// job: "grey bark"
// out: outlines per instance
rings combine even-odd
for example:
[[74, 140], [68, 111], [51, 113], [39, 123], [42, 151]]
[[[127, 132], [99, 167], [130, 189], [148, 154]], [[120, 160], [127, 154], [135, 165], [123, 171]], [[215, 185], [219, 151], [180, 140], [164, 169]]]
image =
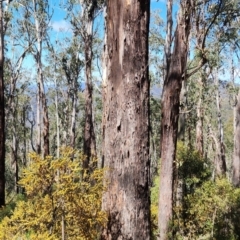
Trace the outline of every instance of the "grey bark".
[[97, 0], [92, 0], [85, 3], [84, 11], [85, 11], [83, 18], [85, 19], [84, 39], [85, 61], [85, 76], [86, 80], [85, 93], [85, 111], [84, 134], [84, 154], [86, 155], [86, 159], [84, 162], [84, 168], [88, 168], [89, 162], [92, 157], [96, 156], [96, 140], [94, 128], [93, 115], [92, 105], [93, 101], [93, 94], [92, 73], [92, 69], [93, 54], [92, 50], [93, 40], [93, 32], [94, 14], [97, 8]]
[[221, 108], [219, 87], [219, 81], [218, 70], [216, 70], [214, 78], [216, 91], [216, 103], [217, 113], [218, 131], [217, 135], [218, 143], [218, 147], [215, 169], [216, 167], [216, 175], [219, 176], [225, 176], [226, 174], [227, 168], [226, 164], [225, 149], [224, 140], [223, 125], [222, 121]]

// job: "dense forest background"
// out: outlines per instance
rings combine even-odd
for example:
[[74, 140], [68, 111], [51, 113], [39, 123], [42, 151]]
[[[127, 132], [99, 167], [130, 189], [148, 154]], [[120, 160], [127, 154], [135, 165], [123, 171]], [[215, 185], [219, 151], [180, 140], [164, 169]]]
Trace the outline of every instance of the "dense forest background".
[[158, 1], [128, 0], [124, 1], [110, 0], [1, 0], [0, 5], [0, 205], [0, 239], [124, 239], [128, 240], [167, 239], [240, 239], [240, 72], [239, 68], [240, 26], [240, 2], [236, 0], [196, 0]]

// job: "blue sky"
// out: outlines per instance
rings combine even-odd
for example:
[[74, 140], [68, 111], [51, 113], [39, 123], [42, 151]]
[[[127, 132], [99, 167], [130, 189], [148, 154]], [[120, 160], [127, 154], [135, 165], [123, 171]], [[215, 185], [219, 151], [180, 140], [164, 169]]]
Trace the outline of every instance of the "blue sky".
[[[52, 26], [55, 31], [59, 31], [60, 29], [65, 30], [63, 29], [67, 30], [71, 27], [68, 21], [65, 20], [66, 13], [64, 9], [63, 9], [58, 5], [60, 4], [64, 5], [67, 1], [68, 0], [50, 0], [49, 2], [51, 7], [54, 9], [54, 14], [52, 20]], [[154, 10], [160, 9], [160, 13], [162, 18], [165, 19], [166, 17], [166, 0], [152, 0], [151, 3], [151, 8], [152, 12]]]
[[[53, 9], [54, 13], [52, 18], [51, 23], [52, 30], [50, 34], [51, 41], [54, 45], [55, 40], [61, 41], [61, 39], [67, 36], [71, 36], [72, 33], [71, 28], [71, 23], [70, 25], [68, 18], [66, 21], [66, 10], [62, 6], [66, 6], [67, 0], [49, 0], [50, 9]], [[159, 8], [161, 18], [164, 19], [166, 18], [166, 0], [151, 0], [151, 11], [158, 10]], [[25, 59], [25, 64], [23, 65], [29, 68], [34, 62], [34, 61], [31, 56], [30, 56]], [[96, 22], [101, 25], [102, 24], [103, 25], [103, 20], [99, 18]], [[31, 67], [34, 73], [35, 72], [34, 68]], [[100, 26], [102, 28], [103, 30], [103, 26]]]

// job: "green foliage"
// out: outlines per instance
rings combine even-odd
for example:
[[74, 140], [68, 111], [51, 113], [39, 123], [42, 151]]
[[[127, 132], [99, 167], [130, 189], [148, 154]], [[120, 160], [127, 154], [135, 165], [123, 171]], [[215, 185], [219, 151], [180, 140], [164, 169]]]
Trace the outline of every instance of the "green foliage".
[[198, 151], [188, 147], [181, 142], [178, 142], [177, 148], [176, 159], [178, 171], [178, 178], [183, 180], [183, 185], [185, 194], [186, 193], [192, 193], [196, 187], [201, 185], [204, 181], [209, 179], [211, 175], [211, 170], [208, 161], [202, 157], [201, 156]]
[[151, 209], [150, 207], [151, 215], [151, 235], [152, 233], [151, 238], [152, 240], [156, 240], [157, 239], [158, 229], [158, 206], [159, 188], [159, 176], [156, 176], [153, 183], [153, 187], [151, 189]]
[[106, 214], [101, 211], [101, 200], [104, 189], [103, 182], [103, 170], [96, 169], [89, 173], [80, 167], [84, 158], [82, 154], [76, 152], [69, 148], [62, 149], [61, 157], [57, 160], [50, 156], [43, 159], [36, 154], [31, 154], [31, 163], [29, 167], [25, 169], [22, 179], [19, 183], [25, 190], [27, 197], [27, 201], [19, 201], [15, 209], [10, 217], [5, 217], [0, 225], [0, 239], [54, 239], [61, 239], [62, 233], [64, 228], [64, 234], [67, 239], [81, 240], [86, 239], [92, 240], [97, 238], [101, 228], [106, 222]]
[[207, 239], [226, 240], [224, 239], [234, 240], [239, 239], [240, 234], [238, 224], [240, 219], [239, 215], [240, 203], [240, 189], [235, 189], [229, 181], [224, 178], [213, 181], [210, 179], [211, 175], [211, 166], [205, 159], [200, 156], [198, 152], [188, 148], [181, 143], [178, 143], [177, 153], [178, 179], [182, 184], [182, 198], [180, 204], [176, 204], [174, 211], [174, 217], [171, 230], [175, 232], [175, 239]]
[[[177, 146], [176, 159], [176, 164], [178, 172], [178, 177], [177, 182], [180, 181], [182, 182], [181, 187], [182, 187], [183, 197], [190, 195], [194, 193], [195, 189], [203, 184], [203, 182], [208, 180], [211, 175], [211, 171], [208, 162], [203, 158], [200, 155], [197, 151], [188, 147], [181, 142], [178, 142]], [[154, 181], [153, 187], [151, 189], [151, 213], [152, 235], [153, 233], [152, 240], [157, 239], [158, 230], [157, 225], [158, 207], [159, 185], [159, 176], [157, 176]], [[174, 229], [178, 230], [183, 227], [182, 225], [184, 221], [184, 214], [182, 214], [188, 207], [188, 203], [183, 199], [181, 206], [175, 207], [175, 218], [171, 224], [170, 228], [175, 231]]]
[[1, 209], [0, 212], [0, 221], [1, 221], [6, 217], [10, 217], [12, 215], [12, 211], [15, 209], [17, 202], [22, 201], [26, 200], [25, 199], [25, 196], [23, 194], [19, 194], [15, 196], [6, 204], [6, 206]]
[[[180, 228], [184, 228], [184, 239], [214, 239], [219, 240], [230, 239], [239, 239], [239, 222], [240, 218], [238, 212], [239, 214], [240, 200], [240, 190], [235, 188], [230, 184], [228, 180], [223, 178], [224, 179], [218, 179], [214, 182], [210, 180], [203, 183], [201, 187], [196, 189], [194, 193], [186, 196], [185, 200], [188, 207], [185, 215], [185, 219], [180, 219], [181, 224]], [[179, 237], [176, 239], [182, 239], [183, 236]]]

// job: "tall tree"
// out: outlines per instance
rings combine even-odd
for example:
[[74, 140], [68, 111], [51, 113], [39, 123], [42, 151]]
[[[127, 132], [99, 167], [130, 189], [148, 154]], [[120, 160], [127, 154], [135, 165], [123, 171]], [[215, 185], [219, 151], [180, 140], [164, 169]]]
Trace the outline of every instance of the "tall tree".
[[176, 151], [176, 147], [178, 127], [179, 110], [180, 100], [180, 94], [184, 77], [186, 70], [188, 47], [188, 39], [190, 31], [190, 26], [192, 15], [191, 13], [192, 9], [191, 1], [187, 0], [181, 0], [180, 5], [180, 10], [178, 16], [178, 20], [175, 35], [173, 51], [171, 55], [167, 55], [167, 67], [166, 76], [164, 82], [162, 100], [162, 111], [161, 134], [161, 156], [160, 179], [159, 208], [158, 221], [160, 234], [159, 239], [162, 240], [166, 240], [168, 235], [168, 230], [169, 222], [172, 218], [173, 197], [174, 173], [176, 167], [174, 163]]
[[[239, 187], [240, 187], [240, 119], [240, 89], [238, 89], [237, 94], [234, 95], [233, 113], [234, 119], [233, 118], [234, 130], [234, 146], [233, 155], [232, 166], [233, 170], [232, 175], [232, 182], [234, 186]], [[231, 76], [232, 80], [233, 87], [235, 84], [235, 80], [236, 70], [234, 66], [234, 61], [232, 56]]]
[[4, 38], [8, 25], [10, 18], [8, 15], [8, 8], [11, 1], [12, 0], [8, 0], [6, 1], [0, 0], [0, 207], [5, 205], [5, 151], [6, 153], [5, 144], [5, 111], [4, 90]]
[[5, 204], [5, 153], [5, 114], [4, 93], [4, 75], [3, 71], [4, 67], [4, 36], [3, 17], [4, 19], [3, 12], [3, 1], [1, 0], [0, 3], [0, 207], [4, 206]]
[[95, 11], [97, 7], [97, 0], [86, 1], [83, 5], [83, 17], [85, 20], [86, 25], [85, 26], [85, 33], [82, 35], [84, 40], [85, 58], [85, 84], [86, 82], [85, 91], [85, 111], [84, 134], [84, 152], [87, 157], [84, 163], [84, 168], [88, 166], [91, 156], [96, 156], [96, 141], [95, 136], [93, 119], [92, 104], [92, 93], [93, 89], [92, 80], [92, 62], [93, 56], [92, 52], [93, 36], [93, 27], [94, 17]]
[[98, 11], [101, 7], [104, 1], [102, 0], [86, 0], [84, 1], [80, 0], [81, 12], [80, 16], [74, 16], [73, 20], [71, 21], [76, 31], [81, 37], [83, 41], [84, 50], [85, 70], [85, 110], [84, 125], [83, 142], [83, 146], [84, 154], [86, 155], [86, 159], [83, 164], [85, 169], [89, 165], [90, 159], [94, 156], [96, 156], [96, 140], [94, 128], [93, 108], [93, 91], [92, 74], [93, 52], [93, 44], [94, 34], [93, 27], [95, 18]]
[[149, 180], [149, 170], [150, 166], [149, 155], [149, 87], [148, 64], [148, 41], [150, 0], [132, 0], [126, 1], [108, 0], [107, 5], [106, 28], [106, 44], [104, 48], [103, 98], [104, 109], [103, 122], [103, 157], [104, 166], [108, 168], [106, 175], [107, 189], [103, 197], [103, 208], [108, 214], [108, 223], [103, 232], [102, 239], [140, 239], [145, 240], [150, 239]]
[[30, 51], [34, 58], [35, 62], [37, 66], [37, 87], [38, 91], [37, 98], [37, 131], [36, 150], [38, 154], [42, 153], [44, 156], [49, 155], [49, 122], [47, 100], [44, 83], [43, 62], [43, 48], [47, 38], [47, 31], [49, 30], [49, 26], [51, 18], [51, 15], [49, 11], [49, 5], [48, 1], [33, 0], [29, 1], [23, 0], [18, 1], [19, 6], [18, 11], [21, 11], [23, 18], [19, 19], [18, 23], [22, 33], [24, 39], [27, 43], [28, 46], [31, 45]]
[[[41, 125], [41, 107], [42, 111], [43, 117], [42, 115], [43, 125], [43, 150], [42, 152], [41, 146], [41, 142], [38, 142], [37, 148], [37, 152], [39, 153], [43, 152], [43, 154], [45, 156], [50, 154], [49, 147], [49, 121], [48, 114], [47, 101], [44, 87], [43, 66], [42, 62], [43, 50], [43, 41], [46, 36], [46, 33], [49, 21], [49, 16], [47, 12], [48, 6], [48, 2], [44, 1], [32, 0], [33, 7], [33, 11], [35, 27], [35, 35], [37, 42], [35, 50], [33, 53], [33, 55], [37, 64], [37, 72], [38, 78], [37, 76], [38, 96], [38, 111], [39, 117], [38, 122], [39, 126]], [[41, 137], [41, 128], [39, 127], [38, 130], [38, 136]]]
[[[81, 71], [83, 67], [83, 63], [82, 62], [79, 58], [80, 46], [77, 42], [78, 38], [73, 38], [71, 45], [66, 49], [66, 52], [62, 58], [62, 67], [66, 76], [68, 89], [67, 90], [69, 102], [71, 102], [71, 106], [69, 110], [71, 110], [71, 116], [69, 128], [69, 133], [70, 141], [69, 143], [72, 148], [76, 147], [75, 146], [76, 132], [76, 126], [77, 108], [78, 96], [79, 82], [78, 82]], [[68, 103], [67, 106], [65, 107], [68, 107]]]

